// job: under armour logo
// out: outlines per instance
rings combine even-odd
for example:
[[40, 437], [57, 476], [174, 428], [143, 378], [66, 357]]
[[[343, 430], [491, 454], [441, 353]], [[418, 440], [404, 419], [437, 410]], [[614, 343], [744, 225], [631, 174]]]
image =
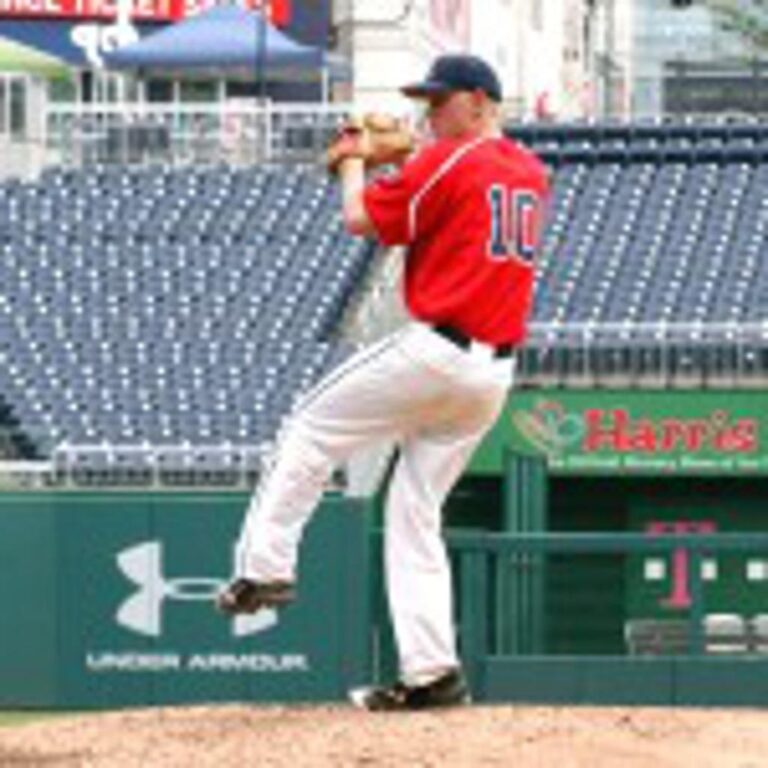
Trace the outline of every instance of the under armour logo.
[[[130, 581], [138, 587], [137, 591], [121, 604], [116, 613], [116, 620], [119, 625], [139, 634], [156, 637], [163, 633], [163, 612], [166, 601], [203, 601], [210, 604], [224, 585], [224, 580], [214, 578], [194, 577], [167, 579], [164, 572], [162, 543], [158, 541], [147, 541], [121, 551], [116, 558], [119, 569]], [[273, 609], [262, 609], [253, 615], [235, 617], [232, 622], [232, 634], [239, 637], [263, 631], [277, 624], [277, 612]]]

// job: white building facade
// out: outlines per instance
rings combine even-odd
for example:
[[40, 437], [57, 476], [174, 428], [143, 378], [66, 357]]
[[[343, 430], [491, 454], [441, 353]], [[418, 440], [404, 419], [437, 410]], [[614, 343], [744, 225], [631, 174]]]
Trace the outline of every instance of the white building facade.
[[[337, 0], [334, 11], [340, 47], [353, 63], [353, 99], [364, 109], [406, 110], [397, 88], [405, 82], [422, 76], [432, 58], [440, 53], [461, 51], [479, 54], [497, 69], [504, 87], [506, 112], [519, 118], [574, 119], [597, 115], [602, 111], [624, 113], [630, 105], [625, 85], [614, 85], [628, 82], [632, 31], [632, 0]], [[621, 76], [608, 62], [622, 60]], [[601, 85], [610, 73], [612, 86]]]

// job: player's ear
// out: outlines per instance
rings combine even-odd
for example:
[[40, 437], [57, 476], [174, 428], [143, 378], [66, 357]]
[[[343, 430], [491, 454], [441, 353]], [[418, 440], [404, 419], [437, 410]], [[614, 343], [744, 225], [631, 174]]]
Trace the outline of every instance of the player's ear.
[[475, 117], [481, 117], [485, 110], [486, 98], [487, 98], [484, 92], [480, 90], [475, 90], [470, 92], [472, 112]]

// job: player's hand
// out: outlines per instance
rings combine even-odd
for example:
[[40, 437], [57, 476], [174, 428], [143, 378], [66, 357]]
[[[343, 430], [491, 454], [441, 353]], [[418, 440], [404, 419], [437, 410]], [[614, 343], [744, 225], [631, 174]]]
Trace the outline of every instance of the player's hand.
[[351, 119], [341, 127], [339, 133], [327, 149], [325, 161], [330, 173], [337, 174], [342, 163], [349, 158], [359, 158], [363, 160], [366, 168], [370, 169], [385, 165], [402, 163], [415, 147], [414, 137], [403, 121], [389, 115], [377, 113], [368, 113], [364, 117]]

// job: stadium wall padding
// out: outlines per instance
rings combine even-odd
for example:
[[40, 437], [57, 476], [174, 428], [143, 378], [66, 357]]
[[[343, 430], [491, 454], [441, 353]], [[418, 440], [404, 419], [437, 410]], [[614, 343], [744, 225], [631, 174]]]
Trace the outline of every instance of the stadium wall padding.
[[6, 609], [0, 614], [0, 708], [102, 708], [209, 701], [325, 701], [343, 698], [349, 686], [368, 681], [370, 502], [327, 496], [308, 528], [301, 554], [298, 600], [278, 614], [262, 610], [250, 621], [232, 621], [214, 612], [212, 598], [232, 572], [234, 545], [248, 496], [235, 493], [38, 493], [0, 494], [0, 600]]
[[514, 702], [522, 704], [547, 705], [665, 706], [764, 707], [768, 704], [768, 661], [761, 657], [649, 657], [581, 656], [577, 657], [559, 656], [523, 657], [489, 657], [484, 670], [484, 693], [486, 702]]

